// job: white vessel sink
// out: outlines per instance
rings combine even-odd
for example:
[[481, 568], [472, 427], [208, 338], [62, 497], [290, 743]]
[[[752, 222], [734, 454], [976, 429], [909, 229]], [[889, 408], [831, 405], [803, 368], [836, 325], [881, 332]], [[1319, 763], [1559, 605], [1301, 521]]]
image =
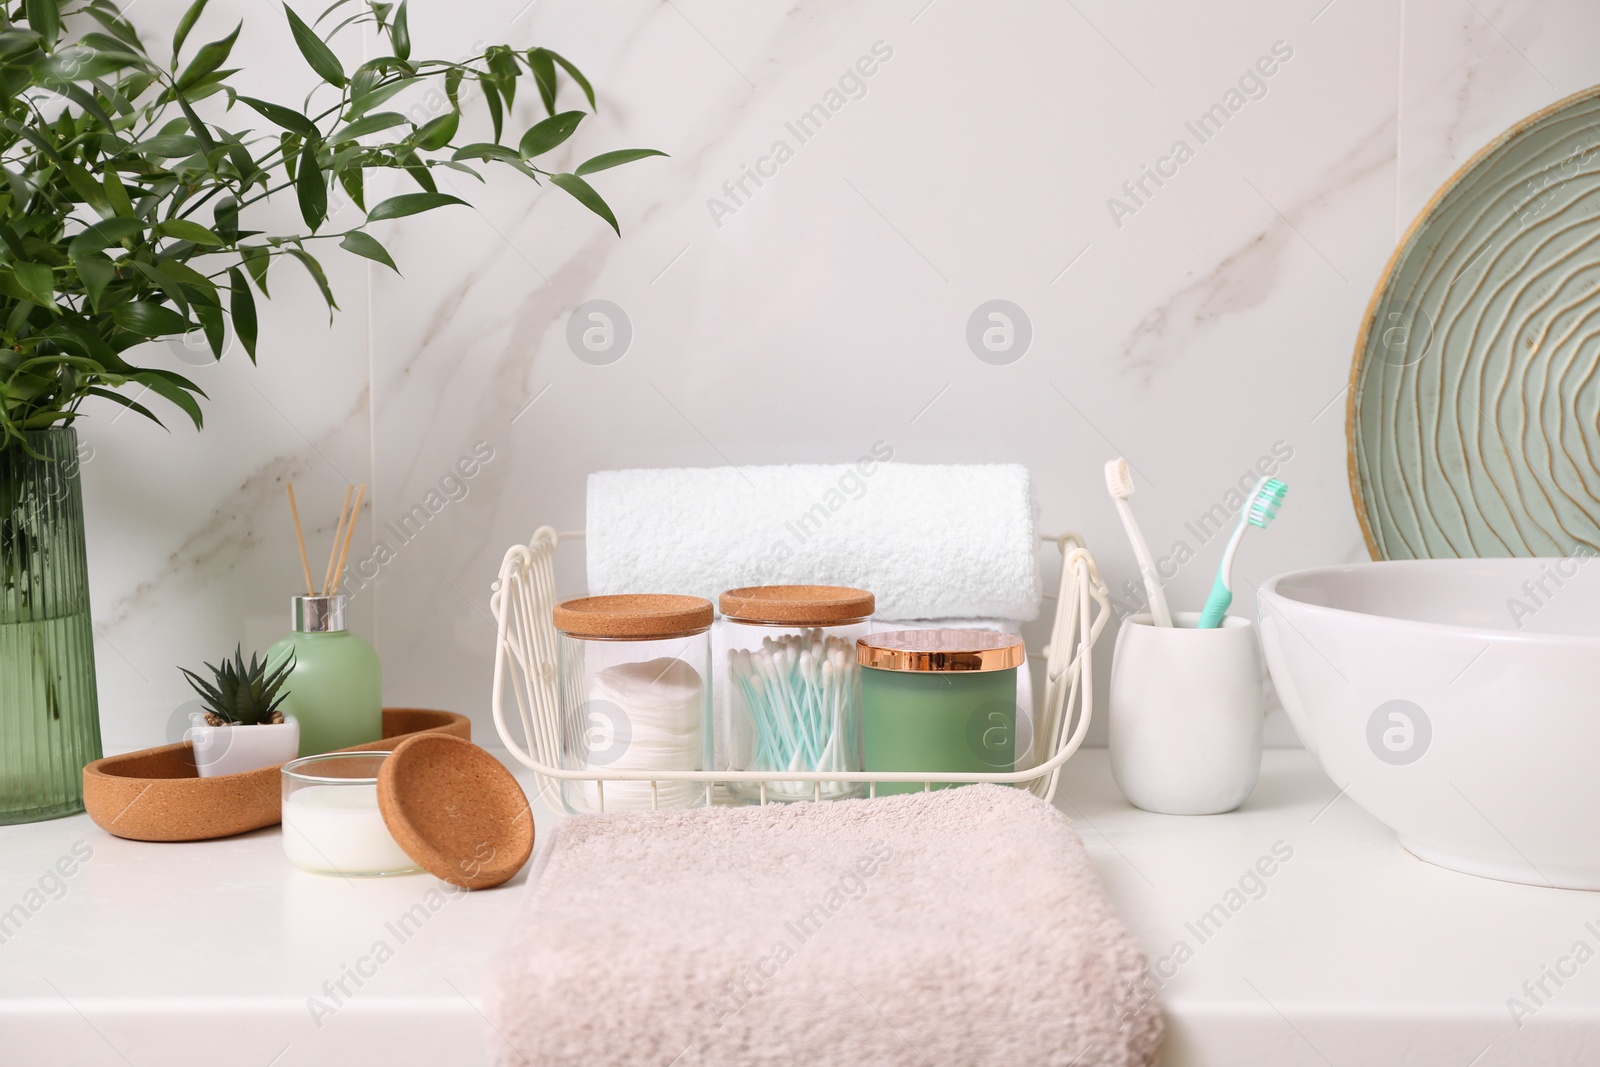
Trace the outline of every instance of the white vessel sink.
[[1348, 796], [1396, 832], [1403, 846], [1421, 859], [1469, 874], [1545, 886], [1600, 890], [1600, 563], [1593, 558], [1406, 561], [1358, 564], [1301, 571], [1273, 578], [1260, 589], [1261, 639], [1275, 685], [1301, 740]]

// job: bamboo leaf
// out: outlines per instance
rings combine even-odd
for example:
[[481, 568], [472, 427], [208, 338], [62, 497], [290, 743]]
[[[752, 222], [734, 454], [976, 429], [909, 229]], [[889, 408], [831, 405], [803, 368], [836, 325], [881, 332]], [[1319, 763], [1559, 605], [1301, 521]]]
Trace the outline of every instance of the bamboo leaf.
[[[190, 416], [196, 430], [203, 429], [203, 415], [193, 396], [185, 389], [170, 379], [176, 378], [179, 382], [184, 380], [170, 373], [147, 369], [132, 376], [132, 380], [145, 385], [153, 392], [174, 404]], [[199, 392], [198, 387], [193, 387], [195, 392]]]
[[229, 267], [228, 274], [231, 292], [230, 313], [236, 334], [252, 362], [256, 360], [257, 324], [257, 314], [254, 299], [242, 272], [236, 267]]
[[177, 80], [176, 89], [180, 92], [189, 88], [207, 75], [221, 67], [231, 53], [242, 27], [242, 20], [227, 37], [208, 43], [202, 47]]
[[307, 138], [314, 138], [320, 136], [320, 132], [315, 124], [301, 113], [280, 105], [241, 95], [238, 100], [250, 107], [280, 127]]
[[28, 258], [28, 252], [22, 243], [20, 235], [8, 224], [0, 220], [0, 239], [6, 246], [12, 256], [19, 260], [24, 260]]
[[194, 0], [181, 18], [175, 30], [172, 42], [173, 64], [175, 70], [178, 56], [187, 37], [207, 5], [208, 0]]
[[226, 335], [222, 310], [218, 307], [196, 305], [195, 312], [200, 321], [202, 330], [215, 359], [220, 360], [225, 352]]
[[239, 203], [235, 197], [228, 195], [219, 199], [214, 210], [214, 232], [227, 244], [236, 243], [239, 238], [238, 219]]
[[371, 93], [381, 80], [381, 72], [373, 68], [363, 66], [357, 69], [351, 77], [348, 92], [352, 102], [357, 101]]
[[652, 149], [626, 149], [601, 154], [590, 159], [577, 167], [573, 173], [582, 176], [611, 168], [651, 156], [667, 156], [667, 153]]
[[221, 246], [224, 242], [217, 234], [196, 222], [183, 219], [171, 219], [157, 225], [152, 232], [153, 237], [172, 237], [204, 246], [212, 247]]
[[284, 133], [280, 135], [280, 146], [281, 162], [290, 181], [295, 181], [298, 156], [303, 139], [299, 135], [291, 133]]
[[591, 84], [578, 68], [568, 60], [557, 53], [548, 50], [544, 50], [560, 65], [580, 88], [585, 95], [592, 111], [598, 111], [595, 93]]
[[407, 7], [408, 0], [402, 0], [395, 14], [391, 27], [390, 33], [394, 54], [398, 58], [404, 60], [409, 58], [411, 47], [408, 24]]
[[172, 371], [150, 368], [130, 368], [133, 372], [129, 377], [135, 377], [140, 374], [146, 374], [158, 377], [190, 393], [203, 397], [207, 395], [199, 386], [182, 375]]
[[182, 158], [196, 154], [202, 150], [201, 142], [194, 136], [161, 134], [130, 145], [133, 150], [158, 158], [165, 159]]
[[[406, 171], [424, 191], [430, 194], [434, 194], [438, 191], [430, 170], [427, 166], [421, 163], [411, 152], [404, 153], [409, 159], [403, 166]], [[397, 156], [402, 154], [397, 151]]]
[[314, 233], [326, 217], [327, 197], [327, 188], [317, 156], [318, 141], [309, 139], [302, 149], [299, 157], [298, 170], [295, 180], [297, 195], [302, 215], [309, 229]]
[[587, 113], [580, 111], [568, 111], [557, 114], [534, 125], [523, 136], [519, 145], [519, 154], [525, 159], [536, 157], [558, 146], [571, 136]]
[[70, 160], [63, 159], [58, 165], [64, 177], [71, 188], [84, 202], [97, 207], [105, 205], [104, 191], [85, 168]]
[[360, 230], [352, 230], [346, 234], [339, 246], [355, 254], [385, 265], [398, 274], [398, 268], [390, 255], [381, 243], [370, 235]]
[[105, 43], [111, 40], [102, 34], [89, 34], [76, 43], [52, 52], [40, 69], [41, 81], [56, 81], [67, 82], [101, 77], [133, 67], [148, 68], [150, 64], [145, 57], [126, 50], [98, 47], [90, 43], [93, 38]]
[[418, 129], [413, 136], [414, 143], [421, 149], [431, 151], [440, 149], [447, 146], [458, 130], [460, 118], [459, 112], [452, 111], [428, 122]]
[[144, 52], [145, 48], [132, 25], [123, 17], [118, 9], [111, 3], [96, 1], [87, 6], [87, 13], [103, 26], [117, 39], [137, 52]]
[[138, 402], [106, 388], [91, 386], [86, 389], [87, 395], [94, 396], [109, 400], [137, 413], [166, 428], [159, 418], [150, 410]]
[[533, 75], [543, 103], [548, 115], [554, 116], [557, 93], [556, 74], [552, 55], [548, 50], [541, 48], [533, 48], [527, 54], [528, 64]]
[[73, 260], [118, 244], [123, 240], [143, 231], [145, 225], [137, 219], [127, 218], [113, 218], [100, 221], [86, 228], [71, 241], [68, 247], [69, 260]]
[[91, 327], [87, 321], [68, 312], [41, 333], [59, 344], [64, 350], [76, 352], [88, 356], [113, 375], [126, 376], [135, 373], [137, 369], [126, 363], [101, 335], [97, 327]]
[[43, 306], [53, 307], [55, 303], [54, 295], [53, 272], [48, 265], [21, 261], [10, 264], [18, 282], [27, 293]]
[[81, 107], [92, 116], [108, 131], [114, 131], [116, 127], [114, 120], [105, 111], [94, 97], [80, 86], [72, 83], [63, 82], [50, 84], [46, 86], [50, 91], [66, 96]]
[[302, 263], [315, 281], [330, 311], [330, 323], [332, 320], [332, 312], [338, 308], [324, 271], [318, 261], [308, 253], [301, 249], [291, 248], [287, 252]]
[[409, 120], [401, 112], [387, 111], [367, 115], [334, 132], [328, 139], [332, 142], [339, 142], [356, 139], [394, 126], [408, 124]]
[[344, 121], [352, 122], [375, 107], [396, 95], [427, 80], [419, 77], [406, 77], [378, 86], [368, 93], [354, 100], [344, 116]]
[[56, 0], [25, 0], [24, 13], [30, 27], [44, 39], [47, 48], [54, 46], [61, 28], [60, 9]]
[[485, 53], [485, 60], [497, 89], [504, 100], [508, 112], [512, 108], [518, 81], [521, 71], [514, 54], [508, 46], [490, 46]]
[[370, 69], [385, 75], [393, 73], [399, 73], [408, 77], [416, 75], [418, 69], [410, 62], [398, 58], [392, 56], [379, 56], [365, 62], [357, 70]]
[[438, 160], [433, 164], [437, 167], [443, 167], [467, 174], [476, 179], [483, 184], [485, 180], [479, 171], [463, 163], [450, 160]]
[[336, 0], [322, 11], [314, 22], [314, 26], [319, 25], [337, 10], [346, 4], [352, 2], [352, 0]]
[[521, 163], [522, 158], [515, 150], [503, 145], [481, 142], [476, 142], [461, 147], [452, 154], [453, 160], [479, 159], [487, 161], [492, 160]]
[[188, 332], [190, 324], [184, 316], [166, 306], [146, 301], [134, 301], [112, 309], [112, 319], [122, 328], [146, 338], [180, 335]]
[[607, 222], [620, 237], [620, 228], [614, 215], [609, 207], [594, 189], [584, 179], [573, 174], [562, 173], [551, 175], [551, 182], [564, 190]]
[[478, 81], [483, 92], [486, 106], [490, 114], [492, 124], [493, 142], [499, 143], [503, 134], [503, 114], [502, 105], [499, 94], [491, 78], [486, 75], [480, 75]]
[[123, 218], [131, 218], [135, 212], [125, 187], [114, 170], [107, 169], [101, 179], [107, 201], [117, 216]]
[[364, 170], [358, 166], [347, 166], [339, 169], [337, 173], [340, 183], [360, 210], [365, 211], [364, 188]]
[[290, 24], [292, 34], [302, 55], [315, 72], [325, 81], [342, 88], [348, 83], [340, 61], [326, 44], [288, 5], [284, 3], [284, 10]]
[[84, 285], [93, 309], [98, 310], [106, 288], [116, 275], [115, 266], [109, 258], [99, 253], [92, 253], [79, 258], [75, 263], [75, 268]]
[[224, 137], [227, 148], [227, 155], [243, 186], [247, 187], [255, 181], [258, 176], [265, 178], [265, 174], [260, 169], [246, 147], [234, 135], [224, 133]]
[[161, 267], [136, 258], [132, 260], [132, 267], [162, 291], [180, 310], [186, 317], [188, 312], [188, 298], [180, 282]]
[[368, 222], [404, 217], [450, 205], [471, 206], [465, 201], [449, 194], [433, 193], [409, 193], [391, 197], [379, 203], [368, 214]]
[[196, 308], [205, 307], [220, 307], [219, 294], [215, 283], [183, 261], [170, 254], [162, 257], [158, 262], [161, 270], [179, 284], [186, 297]]
[[119, 72], [131, 67], [149, 69], [152, 65], [146, 57], [130, 51], [105, 35], [90, 33], [72, 44], [64, 46], [51, 53], [45, 63], [38, 68], [42, 81], [72, 82], [101, 77]]
[[270, 296], [266, 282], [271, 260], [271, 255], [268, 249], [262, 246], [247, 246], [240, 249], [241, 257], [250, 276], [264, 296]]
[[84, 355], [93, 360], [114, 375], [129, 375], [137, 370], [125, 362], [95, 328], [91, 327], [87, 321], [69, 312], [44, 330], [40, 334], [53, 340], [65, 350]]

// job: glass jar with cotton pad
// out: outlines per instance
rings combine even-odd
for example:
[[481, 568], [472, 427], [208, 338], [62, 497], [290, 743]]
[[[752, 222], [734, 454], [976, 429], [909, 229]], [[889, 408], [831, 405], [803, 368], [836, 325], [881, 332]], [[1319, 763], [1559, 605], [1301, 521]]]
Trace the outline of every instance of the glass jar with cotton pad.
[[[927, 773], [934, 789], [947, 787], [931, 777], [938, 772], [975, 773], [1009, 772], [1015, 770], [1017, 669], [1025, 664], [1026, 652], [1021, 637], [996, 631], [960, 629], [882, 631], [859, 639], [856, 647], [860, 676], [864, 770]], [[878, 782], [878, 795], [923, 790], [924, 782]]]
[[[731, 590], [721, 594], [719, 606], [724, 621], [717, 644], [717, 745], [719, 769], [788, 771], [860, 770], [860, 712], [855, 642], [866, 634], [874, 606], [874, 594], [856, 588], [816, 585], [774, 585]], [[764, 800], [840, 799], [864, 792], [860, 782], [757, 781], [729, 783], [730, 792], [743, 799]]]
[[[552, 618], [557, 634], [558, 693], [561, 728], [560, 749], [563, 769], [604, 772], [701, 771], [711, 766], [711, 645], [709, 633], [714, 614], [711, 602], [699, 597], [661, 594], [593, 596], [563, 602], [553, 609]], [[693, 781], [652, 780], [642, 776], [638, 780], [563, 781], [562, 804], [569, 812], [634, 811], [692, 807], [705, 801], [705, 786]]]

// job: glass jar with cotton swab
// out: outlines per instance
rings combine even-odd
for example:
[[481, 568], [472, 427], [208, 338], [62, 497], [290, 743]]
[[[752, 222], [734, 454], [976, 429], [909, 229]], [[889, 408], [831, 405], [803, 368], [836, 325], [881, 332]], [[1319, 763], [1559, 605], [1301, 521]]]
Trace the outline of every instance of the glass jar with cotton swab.
[[[717, 638], [716, 756], [718, 768], [741, 771], [855, 771], [861, 768], [860, 713], [855, 644], [867, 631], [875, 600], [870, 592], [844, 587], [812, 585], [773, 585], [730, 590], [722, 594], [719, 605], [724, 621]], [[840, 799], [863, 794], [861, 783], [825, 781], [736, 781], [728, 787], [735, 797], [754, 801]]]

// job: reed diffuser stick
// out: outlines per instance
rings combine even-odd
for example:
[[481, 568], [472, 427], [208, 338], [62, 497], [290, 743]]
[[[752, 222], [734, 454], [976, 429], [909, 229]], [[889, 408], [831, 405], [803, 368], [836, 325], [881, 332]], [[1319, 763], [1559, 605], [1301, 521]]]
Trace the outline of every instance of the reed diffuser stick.
[[297, 540], [299, 552], [305, 578], [308, 596], [316, 595], [310, 570], [301, 523], [299, 516], [292, 481], [288, 485], [288, 494]]
[[344, 533], [344, 526], [352, 495], [354, 491], [354, 485], [348, 485], [346, 493], [330, 550], [330, 555], [322, 589], [322, 596], [331, 595], [331, 588], [334, 576], [334, 567], [337, 559], [339, 547]]
[[363, 483], [359, 486], [356, 496], [355, 501], [346, 530], [343, 544], [334, 574], [332, 591], [336, 596], [341, 584], [348, 552], [355, 526], [359, 516], [367, 484]]

